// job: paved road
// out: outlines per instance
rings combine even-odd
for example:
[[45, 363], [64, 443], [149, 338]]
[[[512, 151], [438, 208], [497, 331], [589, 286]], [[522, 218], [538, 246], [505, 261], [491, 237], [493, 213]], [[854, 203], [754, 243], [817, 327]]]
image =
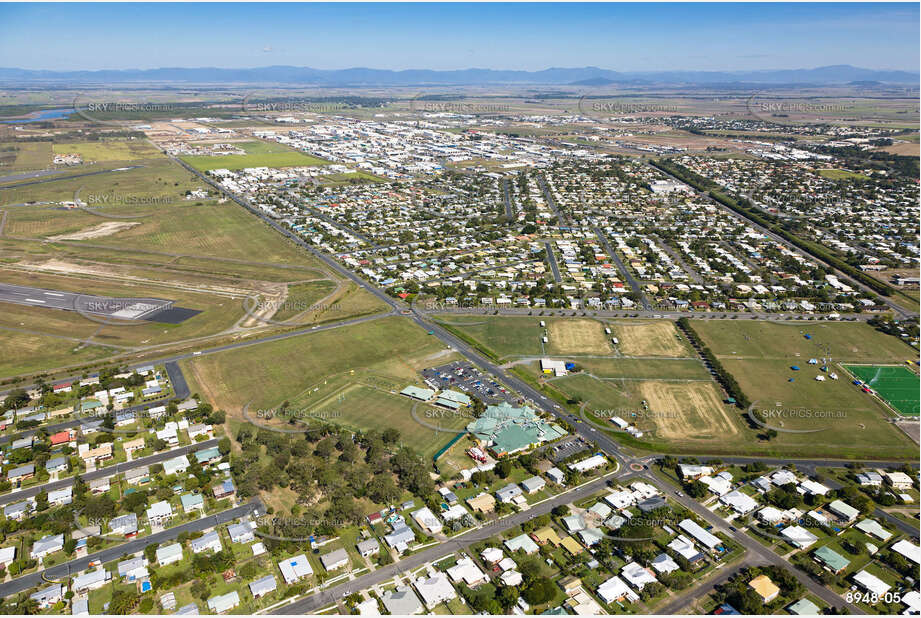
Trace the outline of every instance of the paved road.
[[169, 305], [172, 301], [149, 298], [118, 298], [95, 296], [69, 292], [22, 286], [0, 282], [0, 302], [4, 302], [34, 307], [39, 307], [81, 312], [111, 318], [127, 320], [139, 320]]
[[639, 475], [643, 480], [660, 488], [672, 500], [677, 502], [713, 526], [714, 530], [718, 530], [724, 533], [740, 545], [752, 555], [761, 559], [763, 563], [777, 566], [790, 572], [813, 594], [832, 606], [837, 607], [844, 605], [854, 614], [861, 614], [865, 613], [856, 606], [845, 602], [843, 598], [832, 591], [811, 579], [808, 575], [792, 566], [788, 561], [742, 531], [731, 532], [728, 528], [729, 524], [724, 520], [696, 501], [686, 496], [678, 497], [672, 488], [663, 487], [663, 482], [650, 471], [645, 471]]
[[558, 227], [561, 229], [571, 227], [571, 222], [567, 216], [560, 211], [553, 195], [549, 188], [545, 178], [541, 174], [537, 176], [537, 181], [541, 189], [548, 206], [557, 218], [558, 222]]
[[630, 286], [634, 293], [638, 296], [645, 311], [651, 311], [652, 308], [648, 299], [644, 293], [640, 284], [633, 276], [610, 244], [603, 230], [599, 226], [594, 226], [593, 230], [607, 253], [618, 269], [621, 275]]
[[744, 567], [764, 565], [763, 561], [747, 554], [740, 564], [734, 564], [730, 567], [725, 567], [720, 570], [710, 574], [710, 579], [705, 579], [699, 584], [693, 585], [683, 592], [671, 595], [672, 600], [655, 610], [654, 615], [676, 615], [693, 601], [703, 597], [718, 586], [727, 582]]
[[528, 509], [511, 515], [419, 552], [386, 566], [274, 610], [272, 614], [302, 614], [313, 613], [322, 608], [334, 603], [343, 596], [392, 579], [397, 576], [431, 562], [436, 561], [456, 551], [465, 549], [473, 544], [495, 536], [508, 529], [519, 525], [530, 519], [549, 512], [557, 506], [581, 500], [603, 489], [606, 483], [605, 478], [600, 478], [585, 485], [555, 497]]
[[[588, 316], [606, 318], [669, 319], [674, 321], [683, 317], [693, 320], [725, 320], [753, 319], [775, 321], [804, 321], [815, 322], [835, 320], [823, 320], [820, 315], [784, 312], [780, 313], [717, 311], [708, 312], [684, 311], [652, 305], [650, 309], [616, 310], [600, 310], [592, 309], [578, 310], [559, 308], [498, 308], [492, 307], [441, 307], [427, 311], [431, 313], [491, 314], [498, 310], [501, 315], [533, 315], [534, 310], [546, 316], [558, 315], [562, 316], [585, 312]], [[846, 321], [867, 321], [880, 315], [873, 313], [864, 313], [860, 314], [848, 314]]]
[[0, 584], [0, 597], [5, 598], [36, 586], [41, 586], [50, 581], [59, 581], [63, 582], [74, 574], [88, 568], [91, 562], [98, 561], [101, 565], [120, 558], [126, 554], [133, 554], [141, 551], [150, 544], [175, 540], [182, 532], [198, 532], [228, 522], [249, 514], [263, 506], [257, 500], [225, 511], [167, 529], [161, 532], [135, 539], [119, 545], [34, 573], [23, 576]]
[[0, 186], [0, 190], [8, 189], [27, 186], [38, 184], [78, 178], [103, 174], [125, 171], [142, 167], [136, 165], [123, 168], [101, 170], [73, 175], [67, 176], [57, 176], [50, 178], [46, 178], [13, 184]]
[[557, 284], [561, 283], [562, 279], [553, 249], [551, 243], [548, 241], [544, 241], [545, 250], [553, 277]]
[[[119, 463], [79, 475], [83, 480], [88, 482], [92, 480], [111, 477], [135, 468], [161, 463], [175, 457], [218, 445], [219, 438], [209, 440], [177, 448], [127, 462]], [[42, 491], [51, 491], [73, 485], [74, 477], [34, 486], [0, 496], [0, 506], [21, 501], [29, 497], [33, 497]]]
[[500, 181], [502, 188], [506, 217], [510, 223], [515, 220], [515, 208], [513, 203], [513, 199], [511, 195], [510, 181], [508, 178], [504, 178]]
[[[189, 397], [190, 393], [188, 385], [180, 368], [176, 362], [165, 362], [165, 368], [174, 393], [171, 397], [126, 407], [121, 411], [128, 411], [137, 412], [146, 410], [159, 405], [163, 405], [167, 402], [173, 400], [182, 401]], [[17, 433], [0, 436], [0, 445], [20, 438], [34, 435], [39, 429], [51, 434], [56, 433], [65, 429], [75, 428], [84, 424], [87, 419], [76, 418], [49, 425], [42, 425], [33, 429], [25, 430]], [[102, 416], [94, 416], [92, 420], [100, 420]]]

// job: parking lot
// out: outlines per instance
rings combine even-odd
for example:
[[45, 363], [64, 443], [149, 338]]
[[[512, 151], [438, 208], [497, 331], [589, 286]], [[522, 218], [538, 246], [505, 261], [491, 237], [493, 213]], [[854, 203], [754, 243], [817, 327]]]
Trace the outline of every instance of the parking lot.
[[552, 445], [548, 448], [546, 453], [554, 463], [558, 463], [567, 459], [578, 453], [589, 450], [588, 447], [580, 437], [569, 440]]
[[482, 372], [465, 361], [456, 361], [448, 364], [423, 370], [422, 375], [428, 385], [432, 388], [457, 390], [479, 399], [489, 406], [504, 401], [514, 404], [520, 400], [517, 394], [507, 389], [496, 381], [488, 374]]

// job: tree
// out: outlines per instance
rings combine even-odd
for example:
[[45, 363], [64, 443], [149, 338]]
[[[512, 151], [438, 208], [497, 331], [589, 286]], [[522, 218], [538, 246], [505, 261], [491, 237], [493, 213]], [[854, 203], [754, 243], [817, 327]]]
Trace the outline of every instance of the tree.
[[555, 587], [551, 580], [545, 577], [538, 577], [528, 584], [522, 593], [522, 597], [531, 605], [538, 605], [548, 602], [554, 598], [555, 594]]

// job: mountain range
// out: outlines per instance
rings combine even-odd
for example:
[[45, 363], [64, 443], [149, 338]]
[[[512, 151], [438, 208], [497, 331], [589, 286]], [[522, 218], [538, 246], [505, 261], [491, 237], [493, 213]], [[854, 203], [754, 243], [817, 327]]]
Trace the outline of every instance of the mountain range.
[[390, 86], [535, 84], [558, 85], [601, 86], [616, 84], [679, 84], [702, 85], [737, 84], [794, 85], [830, 85], [857, 82], [872, 82], [919, 85], [919, 74], [906, 71], [865, 69], [848, 65], [835, 65], [808, 69], [759, 70], [755, 71], [641, 71], [619, 72], [593, 67], [571, 68], [551, 68], [535, 71], [479, 69], [445, 70], [412, 69], [399, 71], [364, 68], [329, 70], [289, 66], [270, 66], [258, 68], [173, 68], [79, 71], [58, 71], [0, 68], [0, 82], [14, 83], [56, 82], [113, 84], [118, 83], [217, 83], [307, 85], [322, 86]]

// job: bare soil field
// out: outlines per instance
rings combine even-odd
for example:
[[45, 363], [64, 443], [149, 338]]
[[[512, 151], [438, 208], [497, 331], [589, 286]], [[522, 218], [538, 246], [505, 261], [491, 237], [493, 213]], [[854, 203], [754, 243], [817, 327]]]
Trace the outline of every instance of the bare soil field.
[[593, 320], [555, 320], [549, 323], [548, 328], [551, 349], [563, 354], [610, 354], [611, 350], [605, 339], [602, 324]]
[[140, 225], [140, 222], [118, 222], [108, 221], [77, 232], [49, 237], [49, 240], [86, 240], [104, 237], [112, 235], [135, 226]]
[[643, 322], [617, 323], [612, 324], [612, 330], [619, 340], [619, 349], [625, 356], [651, 356], [682, 357], [691, 356], [690, 350], [677, 338], [678, 331], [670, 321]]
[[658, 437], [668, 440], [712, 440], [718, 438], [731, 438], [739, 433], [739, 428], [725, 404], [721, 401], [719, 393], [713, 383], [666, 383], [654, 381], [642, 382], [639, 389], [649, 406], [648, 417], [655, 425]]

